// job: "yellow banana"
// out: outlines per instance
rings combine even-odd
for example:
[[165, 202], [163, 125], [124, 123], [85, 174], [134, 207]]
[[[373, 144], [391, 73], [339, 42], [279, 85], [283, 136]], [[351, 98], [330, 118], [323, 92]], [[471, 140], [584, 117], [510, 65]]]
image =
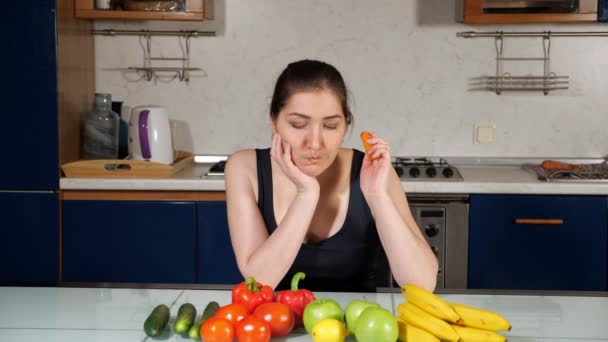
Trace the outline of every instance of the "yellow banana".
[[434, 316], [419, 308], [410, 302], [406, 302], [399, 305], [397, 309], [400, 319], [410, 324], [428, 332], [442, 340], [453, 342], [460, 341], [460, 338], [451, 325], [441, 319]]
[[453, 328], [458, 334], [461, 338], [463, 342], [506, 342], [506, 337], [499, 334], [495, 332], [486, 330], [473, 328], [469, 327], [465, 327], [454, 325], [452, 325]]
[[407, 301], [414, 304], [425, 311], [449, 322], [454, 323], [458, 322], [459, 318], [460, 318], [456, 312], [448, 302], [428, 291], [420, 287], [413, 284], [406, 284], [402, 289], [403, 295]]
[[405, 321], [398, 317], [397, 321], [399, 329], [399, 334], [398, 341], [403, 342], [440, 342], [440, 340], [436, 337], [430, 333], [405, 322]]
[[458, 324], [470, 327], [494, 331], [508, 331], [511, 329], [511, 325], [507, 320], [497, 313], [490, 311], [465, 305], [456, 303], [450, 303], [450, 304], [461, 318]]

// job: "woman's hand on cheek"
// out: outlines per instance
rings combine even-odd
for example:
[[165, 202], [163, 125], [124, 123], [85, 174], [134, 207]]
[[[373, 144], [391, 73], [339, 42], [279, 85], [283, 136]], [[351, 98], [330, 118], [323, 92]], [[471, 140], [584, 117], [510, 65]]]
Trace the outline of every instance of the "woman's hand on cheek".
[[299, 193], [313, 193], [318, 195], [320, 191], [320, 187], [317, 179], [306, 174], [294, 164], [292, 154], [291, 146], [281, 138], [279, 134], [274, 132], [271, 147], [271, 157], [280, 167], [282, 171], [296, 186]]
[[390, 147], [388, 143], [374, 134], [372, 134], [372, 138], [367, 141], [372, 145], [372, 146], [364, 158], [360, 178], [360, 185], [363, 193], [366, 197], [371, 196], [377, 196], [388, 195], [389, 191], [389, 177], [392, 170]]

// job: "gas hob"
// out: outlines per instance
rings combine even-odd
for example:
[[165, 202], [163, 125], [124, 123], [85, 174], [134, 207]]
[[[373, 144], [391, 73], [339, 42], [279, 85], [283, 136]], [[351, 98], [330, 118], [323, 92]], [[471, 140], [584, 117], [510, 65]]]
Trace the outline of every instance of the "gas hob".
[[392, 162], [394, 168], [401, 180], [412, 181], [438, 181], [455, 182], [464, 181], [459, 171], [455, 166], [451, 165], [443, 158], [429, 157], [394, 157]]
[[[397, 174], [401, 180], [412, 181], [431, 181], [454, 182], [464, 181], [459, 171], [455, 166], [451, 165], [443, 158], [425, 157], [394, 157], [392, 163]], [[208, 177], [223, 177], [226, 160], [219, 160], [212, 164], [208, 171], [204, 175]]]

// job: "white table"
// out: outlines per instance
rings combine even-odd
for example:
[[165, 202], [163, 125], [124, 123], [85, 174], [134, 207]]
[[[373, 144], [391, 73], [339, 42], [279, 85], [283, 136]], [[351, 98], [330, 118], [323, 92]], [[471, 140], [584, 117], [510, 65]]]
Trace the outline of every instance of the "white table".
[[[42, 341], [46, 342], [59, 341], [152, 341], [143, 333], [143, 323], [154, 306], [163, 303], [171, 307], [171, 327], [178, 308], [182, 303], [191, 302], [200, 312], [210, 300], [218, 301], [222, 306], [230, 302], [230, 291], [203, 290], [139, 289], [113, 288], [56, 288], [0, 287], [0, 342]], [[608, 341], [608, 297], [541, 296], [448, 294], [441, 296], [452, 301], [497, 311], [511, 321], [514, 329], [506, 334], [510, 342], [554, 341], [559, 342], [570, 341], [591, 342]], [[396, 307], [403, 299], [400, 293], [364, 294], [369, 301], [375, 301], [394, 312]], [[362, 298], [363, 294], [349, 293], [316, 293], [317, 297], [335, 299], [345, 308], [349, 301], [355, 298]], [[301, 332], [292, 334], [287, 338], [276, 338], [271, 341], [312, 341], [311, 337]], [[154, 340], [179, 341], [192, 341], [168, 331]], [[346, 341], [356, 341], [351, 335]]]

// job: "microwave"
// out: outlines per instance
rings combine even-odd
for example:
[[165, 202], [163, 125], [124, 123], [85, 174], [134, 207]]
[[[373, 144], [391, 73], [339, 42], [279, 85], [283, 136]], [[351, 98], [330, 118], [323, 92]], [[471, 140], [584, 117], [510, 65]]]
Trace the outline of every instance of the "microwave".
[[597, 10], [598, 0], [483, 0], [483, 14], [529, 14], [536, 13], [540, 14], [545, 13], [592, 13]]

